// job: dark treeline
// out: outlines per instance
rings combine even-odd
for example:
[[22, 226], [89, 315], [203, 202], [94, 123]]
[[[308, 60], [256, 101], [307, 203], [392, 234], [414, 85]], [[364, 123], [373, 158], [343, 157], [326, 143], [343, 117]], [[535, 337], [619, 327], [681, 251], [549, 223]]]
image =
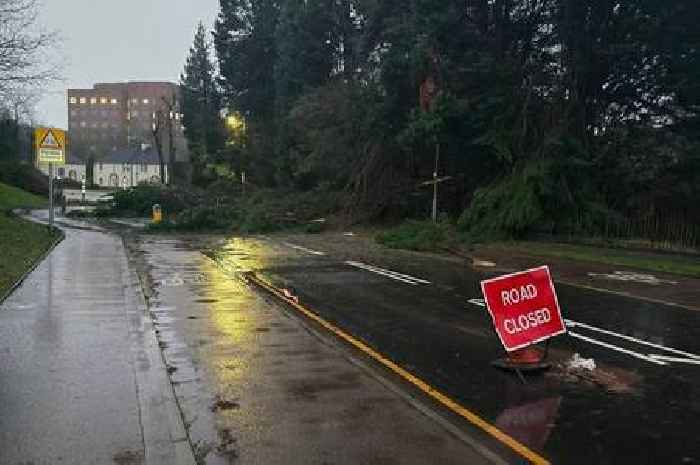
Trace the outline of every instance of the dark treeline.
[[[188, 124], [189, 138], [219, 146], [215, 159], [227, 161], [235, 172], [245, 171], [256, 185], [309, 190], [347, 190], [348, 211], [357, 221], [388, 215], [426, 215], [429, 194], [417, 186], [432, 177], [439, 149], [438, 174], [454, 178], [441, 186], [440, 210], [459, 220], [462, 227], [479, 234], [541, 232], [590, 234], [621, 227], [636, 218], [659, 218], [666, 214], [688, 222], [700, 220], [700, 166], [698, 105], [700, 101], [700, 4], [693, 0], [223, 0], [212, 38], [218, 62], [218, 80], [213, 79], [216, 66], [207, 65], [206, 78], [188, 79], [196, 70], [190, 61], [182, 82], [190, 89], [190, 105], [209, 105], [211, 115], [222, 106], [243, 116], [247, 130], [233, 143], [216, 142], [195, 128], [215, 127], [203, 121]], [[208, 47], [203, 37], [191, 54]]]

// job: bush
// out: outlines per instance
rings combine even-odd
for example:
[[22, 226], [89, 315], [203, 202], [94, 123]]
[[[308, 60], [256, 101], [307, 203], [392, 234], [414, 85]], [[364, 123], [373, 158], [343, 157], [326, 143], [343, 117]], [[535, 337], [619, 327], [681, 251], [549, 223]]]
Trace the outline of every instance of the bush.
[[0, 182], [14, 186], [35, 194], [43, 196], [48, 196], [48, 177], [33, 166], [27, 163], [21, 163], [14, 161], [12, 162], [0, 162]]
[[234, 209], [221, 207], [201, 206], [187, 209], [178, 214], [172, 228], [179, 230], [196, 231], [201, 230], [227, 230], [232, 228], [238, 215]]
[[201, 202], [198, 196], [188, 191], [178, 187], [170, 187], [159, 185], [142, 184], [136, 187], [125, 190], [120, 190], [114, 193], [114, 199], [113, 212], [125, 215], [131, 215], [147, 217], [151, 216], [153, 205], [159, 204], [163, 211], [164, 215], [176, 214], [181, 212], [188, 207], [196, 205]]
[[390, 248], [420, 251], [438, 251], [450, 245], [453, 240], [453, 234], [452, 227], [447, 221], [443, 221], [436, 224], [431, 221], [424, 221], [408, 220], [399, 226], [388, 231], [378, 234], [376, 238], [377, 242]]

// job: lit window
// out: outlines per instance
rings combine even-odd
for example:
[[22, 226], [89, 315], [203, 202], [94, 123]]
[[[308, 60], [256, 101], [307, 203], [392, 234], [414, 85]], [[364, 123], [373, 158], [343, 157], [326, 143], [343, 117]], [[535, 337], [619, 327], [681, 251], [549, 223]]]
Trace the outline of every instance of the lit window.
[[139, 100], [137, 98], [133, 98], [131, 101], [132, 104], [138, 104]]
[[81, 97], [79, 100], [80, 104], [85, 104], [87, 100], [86, 99], [85, 97]]
[[90, 104], [95, 104], [97, 103], [97, 99], [96, 97], [92, 97], [90, 100]]
[[131, 116], [134, 118], [138, 118], [139, 114], [139, 112], [137, 111], [133, 111]]
[[150, 100], [149, 102], [149, 99], [143, 99], [143, 104], [149, 104]]
[[71, 105], [72, 104], [76, 104], [77, 102], [77, 98], [75, 97], [70, 97], [69, 101]]
[[81, 121], [80, 123], [80, 127], [85, 128], [87, 125], [85, 121]]
[[111, 104], [117, 104], [118, 102], [119, 101], [115, 98], [112, 98], [111, 100]]
[[106, 97], [102, 97], [100, 100], [101, 105], [102, 104], [106, 104], [108, 103], [108, 99]]

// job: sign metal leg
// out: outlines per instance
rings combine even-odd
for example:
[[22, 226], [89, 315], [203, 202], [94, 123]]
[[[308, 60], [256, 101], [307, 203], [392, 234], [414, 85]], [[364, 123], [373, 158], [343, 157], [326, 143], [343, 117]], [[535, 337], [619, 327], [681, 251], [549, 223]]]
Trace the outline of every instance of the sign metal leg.
[[53, 163], [49, 163], [49, 226], [53, 228], [54, 222], [54, 206], [53, 179], [54, 175], [53, 168]]

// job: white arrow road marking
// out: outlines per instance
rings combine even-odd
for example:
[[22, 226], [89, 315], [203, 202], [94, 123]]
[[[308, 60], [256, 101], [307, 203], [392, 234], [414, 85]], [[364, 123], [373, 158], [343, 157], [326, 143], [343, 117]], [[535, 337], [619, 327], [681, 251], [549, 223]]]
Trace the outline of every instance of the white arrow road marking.
[[300, 246], [291, 243], [285, 242], [282, 243], [288, 247], [308, 253], [314, 255], [320, 256], [324, 256], [327, 254], [324, 252], [317, 251]]
[[430, 282], [422, 279], [388, 270], [359, 262], [351, 261], [346, 261], [345, 264], [391, 278], [392, 279], [413, 285], [424, 284], [430, 284]]

